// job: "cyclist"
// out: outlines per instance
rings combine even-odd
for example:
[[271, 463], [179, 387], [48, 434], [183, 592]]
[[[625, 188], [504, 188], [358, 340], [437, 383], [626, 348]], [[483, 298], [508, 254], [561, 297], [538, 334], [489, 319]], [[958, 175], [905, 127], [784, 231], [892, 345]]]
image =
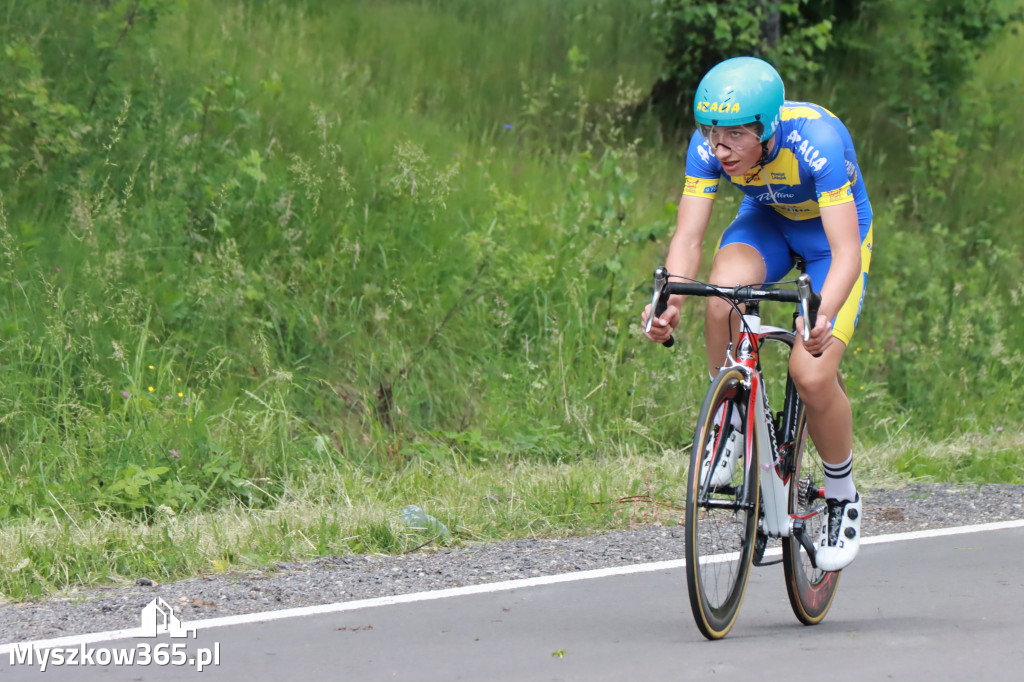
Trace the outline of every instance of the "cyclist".
[[[819, 105], [784, 100], [784, 83], [770, 63], [751, 57], [737, 57], [717, 64], [700, 81], [693, 105], [698, 127], [688, 147], [683, 193], [679, 203], [676, 229], [665, 261], [669, 273], [695, 278], [720, 178], [724, 176], [744, 194], [737, 216], [723, 233], [711, 267], [710, 283], [723, 287], [781, 280], [793, 267], [797, 256], [804, 259], [815, 290], [822, 296], [820, 310], [809, 341], [802, 341], [803, 319], [797, 319], [797, 339], [788, 366], [805, 405], [809, 432], [824, 463], [828, 519], [818, 540], [817, 563], [824, 570], [840, 570], [853, 561], [859, 549], [862, 502], [852, 478], [852, 414], [850, 404], [837, 379], [837, 370], [859, 317], [872, 249], [872, 212], [849, 132], [837, 117]], [[739, 322], [728, 302], [709, 297], [704, 334], [711, 373], [724, 364], [726, 346]], [[678, 324], [683, 296], [672, 296], [664, 313], [655, 319], [647, 336], [658, 343], [667, 340]], [[649, 304], [642, 315], [644, 325], [651, 312]]]

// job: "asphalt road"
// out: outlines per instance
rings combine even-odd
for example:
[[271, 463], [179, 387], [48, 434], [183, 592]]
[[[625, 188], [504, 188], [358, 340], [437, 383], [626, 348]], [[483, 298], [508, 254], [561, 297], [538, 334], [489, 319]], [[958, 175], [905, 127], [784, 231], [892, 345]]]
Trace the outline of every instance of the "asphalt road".
[[[536, 680], [735, 679], [751, 675], [771, 680], [820, 677], [831, 680], [1021, 680], [1024, 663], [1024, 550], [1024, 526], [1010, 528], [914, 539], [873, 538], [842, 577], [838, 594], [826, 621], [816, 627], [801, 626], [791, 613], [780, 565], [754, 569], [737, 625], [725, 640], [709, 643], [696, 631], [689, 608], [683, 570], [677, 567], [525, 587], [502, 585], [495, 591], [397, 603], [259, 622], [204, 627], [204, 620], [187, 624], [199, 633], [176, 658], [186, 660], [205, 648], [220, 658], [199, 674], [194, 666], [150, 665], [49, 666], [41, 673], [38, 659], [12, 663], [13, 651], [0, 652], [0, 680], [223, 680], [246, 682], [261, 680]], [[125, 649], [139, 646], [138, 637], [87, 643], [57, 642], [64, 649]], [[160, 638], [146, 641], [148, 646], [178, 641]]]

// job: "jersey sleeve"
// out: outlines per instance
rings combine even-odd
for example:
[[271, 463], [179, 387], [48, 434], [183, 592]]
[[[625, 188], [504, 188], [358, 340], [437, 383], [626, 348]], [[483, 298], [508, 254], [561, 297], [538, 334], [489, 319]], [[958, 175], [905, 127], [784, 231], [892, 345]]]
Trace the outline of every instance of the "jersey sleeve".
[[[816, 197], [819, 208], [843, 204], [854, 201], [853, 191], [847, 171], [842, 136], [824, 120], [820, 120], [808, 129], [807, 149], [815, 150], [811, 159], [805, 158], [811, 171], [814, 182]], [[803, 146], [796, 148], [796, 156], [800, 157]]]
[[702, 136], [695, 131], [688, 146], [684, 184], [683, 195], [707, 198], [712, 200], [716, 197], [722, 170], [717, 160], [711, 153]]

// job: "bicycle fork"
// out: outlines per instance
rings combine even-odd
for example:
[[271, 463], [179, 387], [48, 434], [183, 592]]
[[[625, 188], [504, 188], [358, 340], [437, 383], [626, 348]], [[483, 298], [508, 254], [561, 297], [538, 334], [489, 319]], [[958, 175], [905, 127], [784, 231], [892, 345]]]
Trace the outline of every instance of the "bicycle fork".
[[791, 516], [789, 512], [789, 499], [793, 483], [793, 472], [784, 470], [779, 459], [779, 452], [774, 425], [769, 417], [770, 411], [759, 373], [746, 371], [747, 379], [750, 388], [747, 408], [748, 424], [753, 424], [746, 435], [745, 448], [749, 456], [755, 456], [760, 470], [758, 478], [762, 499], [762, 514], [759, 520], [760, 531], [769, 538], [795, 537], [806, 550], [812, 564], [816, 567], [816, 547], [808, 532], [804, 518]]

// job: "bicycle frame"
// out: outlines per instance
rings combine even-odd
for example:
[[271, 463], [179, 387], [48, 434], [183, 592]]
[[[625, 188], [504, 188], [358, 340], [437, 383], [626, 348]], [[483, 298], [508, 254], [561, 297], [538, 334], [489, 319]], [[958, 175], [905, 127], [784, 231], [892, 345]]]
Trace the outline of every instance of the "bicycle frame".
[[[747, 410], [747, 423], [755, 426], [744, 434], [744, 447], [748, 457], [756, 457], [761, 474], [759, 478], [764, 513], [762, 532], [772, 538], [788, 537], [799, 524], [794, 524], [788, 512], [788, 503], [792, 481], [792, 467], [780, 450], [767, 393], [760, 369], [760, 348], [764, 340], [777, 340], [791, 347], [796, 332], [761, 324], [758, 302], [754, 301], [747, 304], [737, 345], [737, 356], [733, 358], [730, 349], [726, 354], [726, 367], [734, 367], [744, 373], [746, 387], [749, 391]], [[788, 390], [783, 419], [785, 425], [795, 425], [796, 410], [800, 409], [799, 398]], [[813, 547], [809, 550], [813, 558]]]
[[[725, 369], [735, 368], [745, 375], [745, 387], [751, 392], [747, 408], [748, 423], [755, 424], [754, 430], [747, 428], [744, 447], [749, 462], [754, 454], [761, 473], [759, 477], [763, 504], [762, 533], [771, 538], [796, 537], [814, 564], [816, 554], [814, 544], [804, 531], [804, 518], [794, 518], [789, 515], [788, 506], [794, 463], [783, 454], [792, 447], [788, 443], [781, 450], [776, 441], [777, 435], [760, 368], [760, 348], [764, 340], [777, 340], [792, 348], [796, 332], [762, 324], [759, 310], [760, 300], [789, 301], [799, 303], [801, 314], [813, 322], [821, 298], [811, 291], [809, 279], [804, 273], [797, 280], [797, 291], [769, 290], [746, 286], [729, 289], [722, 289], [695, 282], [687, 283], [670, 282], [668, 273], [662, 268], [655, 270], [655, 291], [653, 299], [655, 314], [664, 309], [666, 294], [715, 295], [716, 291], [746, 304], [736, 348], [736, 358], [731, 357], [732, 343], [727, 351]], [[795, 433], [802, 405], [792, 385], [792, 378], [788, 378], [782, 425], [784, 434], [795, 443], [801, 434]], [[805, 340], [810, 327], [805, 325]], [[670, 347], [672, 338], [664, 344]]]

